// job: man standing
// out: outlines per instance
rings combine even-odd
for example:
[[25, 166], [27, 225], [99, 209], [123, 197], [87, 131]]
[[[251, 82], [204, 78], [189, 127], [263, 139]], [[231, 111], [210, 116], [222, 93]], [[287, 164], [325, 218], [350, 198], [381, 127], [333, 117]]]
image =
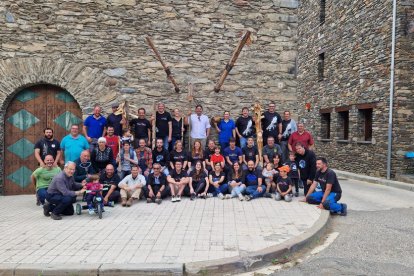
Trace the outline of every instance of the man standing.
[[299, 142], [295, 145], [296, 152], [296, 156], [295, 161], [297, 165], [299, 168], [300, 174], [300, 178], [303, 184], [304, 188], [304, 195], [307, 195], [308, 193], [309, 188], [313, 181], [315, 177], [316, 169], [316, 157], [313, 151], [305, 149], [303, 145]]
[[248, 160], [248, 169], [246, 172], [245, 180], [246, 188], [246, 193], [245, 200], [248, 201], [255, 198], [262, 197], [264, 194], [266, 190], [266, 185], [262, 184], [263, 180], [260, 171], [254, 168], [255, 164], [251, 159], [249, 162]]
[[274, 138], [276, 143], [279, 143], [282, 137], [282, 120], [280, 115], [276, 112], [275, 111], [275, 103], [271, 102], [268, 107], [268, 111], [264, 112], [263, 114], [264, 118], [262, 120], [263, 138], [263, 140], [266, 144], [268, 136], [269, 137], [273, 137]]
[[202, 114], [203, 110], [203, 108], [201, 105], [197, 105], [195, 109], [195, 114], [191, 114], [191, 112], [189, 112], [188, 117], [185, 118], [185, 123], [186, 125], [190, 125], [191, 129], [191, 131], [190, 135], [191, 139], [190, 144], [192, 145], [194, 144], [194, 140], [200, 140], [202, 145], [203, 150], [206, 146], [206, 142], [209, 135], [211, 126], [208, 118], [206, 115]]
[[107, 128], [111, 126], [114, 130], [114, 135], [121, 137], [122, 135], [123, 124], [124, 125], [126, 125], [126, 123], [122, 116], [122, 114], [116, 115], [115, 116], [115, 112], [118, 110], [119, 104], [117, 103], [115, 103], [111, 105], [113, 114], [112, 112], [107, 118], [106, 121], [106, 126]]
[[298, 142], [302, 144], [303, 145], [305, 149], [309, 149], [314, 150], [314, 140], [311, 134], [307, 131], [306, 131], [303, 123], [298, 123], [297, 128], [298, 126], [298, 130], [291, 135], [288, 141], [288, 144], [289, 150], [295, 152], [295, 147], [294, 147]]
[[110, 202], [116, 203], [119, 202], [120, 194], [120, 192], [118, 186], [120, 180], [119, 176], [115, 172], [114, 166], [112, 164], [108, 164], [103, 172], [100, 176], [99, 182], [105, 187], [109, 189], [107, 191], [103, 191], [102, 196], [103, 196], [104, 204], [106, 205]]
[[112, 149], [113, 155], [115, 159], [118, 155], [120, 148], [120, 137], [114, 134], [114, 127], [112, 126], [108, 126], [107, 129], [107, 134], [104, 138], [106, 139], [106, 145]]
[[92, 152], [95, 146], [96, 148], [97, 145], [97, 141], [99, 138], [104, 136], [104, 133], [106, 124], [106, 120], [101, 114], [101, 108], [98, 104], [94, 108], [93, 114], [87, 117], [85, 121], [84, 122], [83, 129], [83, 133], [88, 141], [90, 145], [90, 151]]
[[80, 183], [90, 176], [96, 173], [95, 172], [95, 171], [90, 160], [90, 154], [89, 150], [85, 150], [80, 154], [80, 158], [76, 159], [74, 162], [76, 165], [76, 169], [74, 174], [74, 178], [76, 182]]
[[[317, 159], [316, 164], [317, 170], [314, 181], [307, 194], [304, 200], [310, 204], [314, 204], [318, 205], [318, 208], [328, 210], [333, 214], [339, 214], [342, 216], [347, 216], [347, 205], [344, 203], [336, 203], [340, 200], [342, 192], [340, 185], [335, 172], [328, 167], [327, 161], [325, 157], [321, 157]], [[323, 191], [314, 191], [319, 184], [322, 190]]]
[[70, 216], [74, 214], [74, 210], [73, 205], [76, 201], [76, 196], [82, 195], [85, 190], [81, 184], [75, 183], [73, 175], [75, 171], [76, 167], [74, 162], [69, 161], [64, 165], [64, 170], [56, 175], [51, 182], [47, 191], [46, 198], [47, 202], [43, 206], [44, 216], [50, 216], [54, 220], [62, 220], [61, 214]]
[[288, 153], [289, 153], [288, 141], [292, 133], [296, 132], [297, 130], [297, 126], [295, 120], [291, 119], [291, 115], [289, 110], [284, 112], [284, 117], [282, 121], [282, 138], [280, 144], [282, 151], [282, 158], [283, 162], [287, 162], [289, 159]]
[[41, 166], [34, 171], [31, 176], [31, 180], [36, 189], [36, 193], [37, 199], [40, 203], [37, 205], [45, 204], [45, 201], [48, 187], [54, 176], [58, 174], [61, 170], [59, 166], [54, 166], [55, 162], [53, 156], [49, 154], [44, 159], [45, 166]]
[[139, 200], [143, 186], [147, 185], [146, 184], [146, 181], [144, 176], [143, 175], [139, 173], [139, 169], [136, 165], [131, 168], [131, 174], [126, 176], [126, 177], [119, 182], [118, 187], [121, 189], [120, 192], [122, 202], [121, 204], [124, 208], [125, 206], [129, 207], [132, 205], [134, 200]]
[[170, 149], [169, 148], [169, 143], [171, 142], [172, 138], [172, 118], [170, 114], [170, 113], [165, 111], [165, 104], [163, 103], [158, 103], [158, 110], [156, 113], [156, 138], [159, 138], [163, 139], [163, 145], [166, 150]]
[[154, 202], [158, 204], [161, 204], [162, 200], [163, 199], [167, 197], [169, 193], [169, 188], [167, 184], [167, 180], [166, 175], [161, 172], [162, 168], [160, 164], [156, 163], [154, 163], [153, 168], [154, 172], [149, 175], [148, 178], [148, 182], [146, 186], [144, 186], [143, 190], [148, 203]]
[[274, 137], [271, 136], [267, 138], [267, 145], [263, 147], [262, 151], [262, 155], [264, 160], [264, 165], [268, 163], [272, 163], [274, 158], [276, 155], [277, 154], [281, 155], [282, 154], [282, 150], [278, 144], [275, 144], [275, 140]]
[[74, 123], [71, 127], [70, 134], [69, 134], [63, 138], [61, 142], [60, 147], [63, 153], [64, 161], [64, 163], [68, 163], [67, 162], [76, 160], [80, 155], [83, 150], [89, 149], [89, 145], [87, 139], [86, 141], [85, 137], [79, 134], [79, 125], [75, 124]]
[[53, 138], [53, 130], [50, 128], [45, 128], [44, 131], [44, 137], [38, 141], [36, 143], [34, 147], [35, 151], [35, 157], [41, 167], [45, 167], [45, 163], [44, 160], [47, 154], [48, 155], [52, 155], [54, 162], [53, 166], [58, 166], [58, 162], [59, 162], [61, 158], [61, 154], [60, 145], [59, 141]]
[[249, 109], [245, 106], [242, 110], [242, 116], [237, 119], [236, 124], [236, 133], [239, 139], [240, 144], [240, 148], [242, 148], [242, 149], [246, 146], [247, 142], [247, 138], [253, 136], [255, 132], [254, 122], [252, 117], [249, 114]]
[[138, 118], [132, 119], [129, 124], [132, 132], [134, 136], [134, 148], [138, 148], [138, 142], [141, 138], [145, 140], [147, 145], [150, 146], [151, 144], [151, 138], [150, 140], [151, 132], [151, 123], [146, 118], [146, 112], [144, 108], [139, 108], [138, 111]]

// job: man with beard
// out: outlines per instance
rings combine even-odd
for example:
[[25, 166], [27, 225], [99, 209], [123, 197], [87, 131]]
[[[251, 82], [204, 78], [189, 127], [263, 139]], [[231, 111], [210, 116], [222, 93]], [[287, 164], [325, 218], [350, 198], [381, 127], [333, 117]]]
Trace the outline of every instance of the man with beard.
[[59, 161], [61, 158], [61, 154], [60, 145], [59, 141], [53, 138], [53, 130], [49, 127], [44, 129], [44, 137], [38, 141], [36, 143], [34, 147], [35, 151], [34, 153], [36, 159], [41, 167], [45, 167], [44, 158], [45, 160], [46, 155], [52, 155], [54, 160], [53, 166], [57, 166]]
[[89, 150], [83, 150], [79, 158], [74, 161], [76, 165], [76, 169], [74, 175], [74, 177], [75, 181], [80, 183], [90, 176], [96, 173], [95, 172], [95, 171], [90, 160], [90, 154]]
[[169, 163], [169, 153], [163, 146], [163, 139], [157, 139], [156, 142], [156, 147], [152, 152], [153, 164], [157, 163], [160, 167], [160, 172], [167, 176], [169, 175], [168, 165]]
[[245, 181], [246, 187], [245, 194], [246, 192], [245, 200], [248, 201], [263, 196], [266, 190], [266, 186], [263, 182], [262, 174], [261, 173], [258, 169], [254, 167], [255, 163], [251, 160], [247, 163], [248, 168], [249, 169], [245, 171]]
[[158, 109], [156, 113], [156, 117], [152, 116], [152, 123], [154, 123], [154, 119], [156, 119], [156, 136], [157, 140], [159, 138], [163, 139], [163, 145], [166, 150], [170, 149], [169, 148], [169, 144], [172, 140], [172, 118], [169, 112], [165, 111], [165, 104], [160, 102], [159, 104], [158, 102]]
[[44, 159], [45, 166], [41, 166], [34, 171], [31, 176], [31, 180], [33, 185], [35, 186], [36, 190], [37, 205], [45, 204], [45, 200], [48, 188], [50, 183], [55, 175], [62, 171], [61, 170], [60, 167], [54, 165], [55, 162], [53, 156], [49, 154]]
[[126, 123], [122, 116], [122, 114], [116, 115], [115, 116], [115, 112], [118, 110], [119, 104], [117, 103], [115, 103], [111, 105], [113, 114], [112, 112], [107, 118], [107, 122], [106, 125], [107, 129], [111, 126], [114, 130], [114, 135], [119, 137], [122, 136], [122, 131], [123, 125], [127, 124]]
[[309, 188], [312, 184], [315, 177], [316, 169], [316, 157], [313, 151], [306, 149], [305, 148], [299, 141], [295, 146], [296, 152], [296, 156], [295, 161], [297, 165], [299, 168], [300, 174], [300, 178], [303, 184], [304, 188], [304, 194], [307, 195], [308, 193]]
[[108, 126], [107, 129], [107, 134], [104, 138], [106, 139], [106, 145], [112, 149], [113, 155], [115, 159], [118, 155], [120, 148], [120, 137], [114, 134], [114, 127], [112, 126]]
[[249, 114], [249, 109], [245, 106], [242, 110], [242, 116], [237, 119], [236, 124], [236, 133], [239, 139], [240, 147], [242, 149], [246, 146], [247, 142], [247, 138], [253, 136], [255, 132], [254, 123], [253, 119]]
[[115, 172], [114, 166], [112, 164], [108, 164], [105, 169], [100, 176], [99, 183], [101, 183], [104, 187], [109, 189], [107, 191], [103, 191], [102, 195], [104, 200], [104, 204], [107, 205], [111, 202], [115, 203], [119, 202], [120, 195], [120, 191], [118, 187], [119, 182], [121, 181], [119, 177]]
[[268, 107], [268, 111], [264, 112], [263, 114], [264, 118], [262, 119], [263, 139], [263, 140], [266, 144], [268, 140], [267, 138], [269, 137], [273, 137], [276, 143], [278, 144], [282, 137], [282, 121], [281, 117], [275, 110], [275, 103], [271, 102]]
[[200, 140], [202, 145], [202, 148], [205, 148], [207, 139], [209, 137], [210, 133], [210, 129], [211, 127], [210, 122], [207, 116], [203, 114], [203, 108], [200, 104], [195, 107], [195, 114], [192, 114], [190, 110], [188, 117], [185, 118], [185, 125], [189, 125], [191, 129], [190, 136], [190, 145], [193, 145], [195, 140]]
[[149, 146], [151, 145], [151, 140], [149, 139], [151, 135], [151, 126], [150, 122], [146, 118], [146, 110], [143, 108], [139, 108], [138, 111], [138, 118], [132, 119], [129, 124], [130, 126], [131, 131], [134, 136], [134, 148], [138, 148], [139, 147], [138, 143], [140, 139], [144, 139], [148, 147]]

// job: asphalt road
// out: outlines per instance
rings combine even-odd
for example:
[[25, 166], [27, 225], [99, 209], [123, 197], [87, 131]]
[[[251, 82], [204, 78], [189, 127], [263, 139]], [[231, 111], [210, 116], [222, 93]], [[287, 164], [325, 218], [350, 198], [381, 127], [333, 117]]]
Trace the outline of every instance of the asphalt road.
[[[389, 275], [397, 276], [402, 275], [414, 275], [414, 193], [385, 186], [376, 185], [357, 181], [340, 180], [343, 191], [343, 197], [342, 201], [348, 204], [348, 217], [342, 217], [336, 216], [332, 218], [329, 230], [330, 235], [337, 236], [333, 241], [317, 254], [313, 254], [309, 251], [303, 252], [302, 256], [297, 256], [299, 263], [290, 268], [283, 268], [270, 275]], [[293, 265], [294, 261], [287, 265]]]

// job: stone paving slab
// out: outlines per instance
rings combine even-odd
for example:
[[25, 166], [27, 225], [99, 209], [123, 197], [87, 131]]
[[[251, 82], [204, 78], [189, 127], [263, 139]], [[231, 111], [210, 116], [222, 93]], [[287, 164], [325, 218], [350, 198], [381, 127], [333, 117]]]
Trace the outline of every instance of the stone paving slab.
[[165, 200], [161, 205], [149, 204], [141, 201], [128, 208], [124, 208], [118, 205], [113, 208], [107, 207], [102, 220], [95, 215], [89, 215], [84, 211], [82, 215], [65, 217], [59, 222], [43, 216], [41, 207], [34, 205], [34, 195], [14, 196], [0, 197], [0, 257], [0, 264], [48, 264], [52, 265], [71, 264], [112, 264], [116, 265], [143, 264], [180, 264], [192, 262], [211, 261], [226, 258], [247, 256], [257, 251], [281, 244], [302, 234], [313, 226], [320, 217], [322, 211], [314, 206], [299, 202], [297, 197], [290, 203], [264, 198], [241, 203], [238, 199], [222, 200], [215, 198], [191, 201], [185, 197], [179, 204]]

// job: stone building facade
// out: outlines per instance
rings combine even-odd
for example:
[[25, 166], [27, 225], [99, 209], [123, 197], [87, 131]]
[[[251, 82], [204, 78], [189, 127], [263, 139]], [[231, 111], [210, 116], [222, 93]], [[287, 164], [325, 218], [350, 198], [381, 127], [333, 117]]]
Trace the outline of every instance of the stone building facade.
[[[39, 84], [50, 84], [68, 91], [78, 103], [83, 115], [87, 115], [94, 104], [101, 104], [106, 115], [112, 102], [128, 100], [132, 113], [140, 106], [151, 110], [154, 102], [162, 99], [170, 109], [177, 107], [187, 112], [190, 107], [187, 98], [187, 82], [193, 82], [195, 102], [202, 104], [209, 115], [221, 115], [224, 110], [231, 110], [233, 117], [237, 117], [243, 106], [251, 106], [253, 102], [265, 103], [271, 100], [277, 101], [278, 110], [289, 109], [296, 113], [297, 0], [233, 1], [207, 0], [172, 1], [126, 0], [64, 0], [60, 1], [44, 0], [1, 0], [0, 5], [0, 161], [0, 187], [7, 176], [3, 175], [5, 151], [9, 149], [4, 146], [6, 112], [14, 97], [23, 89]], [[244, 30], [252, 31], [253, 44], [244, 49], [220, 92], [213, 92], [214, 85], [229, 59]], [[181, 89], [180, 93], [175, 93], [159, 63], [144, 41], [149, 34], [169, 67]], [[35, 142], [32, 136], [24, 141], [26, 145]]]
[[[299, 8], [298, 49], [298, 93], [301, 100], [300, 116], [317, 138], [316, 147], [319, 154], [328, 156], [333, 167], [343, 170], [375, 176], [385, 177], [387, 169], [388, 126], [390, 95], [390, 77], [392, 30], [392, 1], [353, 0], [333, 1], [302, 1]], [[392, 130], [392, 144], [391, 177], [407, 173], [408, 160], [404, 156], [406, 152], [414, 151], [414, 85], [413, 81], [414, 59], [414, 1], [398, 0], [397, 8], [394, 96]]]

